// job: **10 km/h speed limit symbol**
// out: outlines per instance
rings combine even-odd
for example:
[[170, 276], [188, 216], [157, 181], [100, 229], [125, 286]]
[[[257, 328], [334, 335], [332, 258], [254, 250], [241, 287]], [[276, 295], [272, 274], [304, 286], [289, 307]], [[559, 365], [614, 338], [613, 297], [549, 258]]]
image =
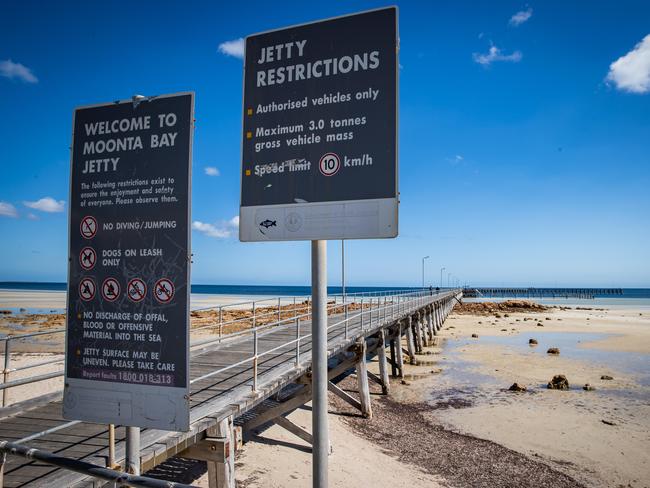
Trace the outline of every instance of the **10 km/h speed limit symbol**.
[[96, 292], [96, 286], [94, 281], [90, 278], [83, 278], [79, 284], [79, 294], [80, 298], [84, 301], [88, 301], [92, 300], [95, 296]]
[[321, 173], [326, 176], [332, 176], [336, 174], [339, 170], [341, 165], [339, 156], [334, 153], [325, 153], [321, 158], [319, 162], [319, 168]]
[[158, 302], [165, 304], [170, 302], [174, 295], [174, 285], [168, 278], [164, 278], [157, 281], [154, 288], [154, 296]]
[[79, 258], [80, 265], [83, 269], [87, 271], [92, 269], [95, 265], [97, 257], [97, 255], [94, 249], [90, 247], [86, 247], [81, 250]]
[[114, 278], [107, 278], [102, 285], [102, 297], [106, 300], [111, 302], [117, 300], [120, 294], [120, 286], [118, 281]]
[[93, 238], [96, 234], [97, 230], [97, 222], [95, 218], [91, 216], [87, 216], [82, 219], [80, 226], [80, 230], [81, 234], [85, 239], [89, 239]]
[[127, 294], [130, 300], [134, 302], [138, 302], [142, 301], [145, 297], [146, 293], [146, 284], [142, 279], [136, 278], [129, 281], [127, 288]]

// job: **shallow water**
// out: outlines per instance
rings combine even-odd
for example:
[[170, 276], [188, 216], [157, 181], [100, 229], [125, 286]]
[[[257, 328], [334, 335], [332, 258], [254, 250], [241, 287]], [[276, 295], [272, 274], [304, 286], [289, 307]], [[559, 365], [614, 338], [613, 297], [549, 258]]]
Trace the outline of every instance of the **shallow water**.
[[[481, 336], [481, 343], [507, 347], [517, 353], [536, 354], [546, 356], [548, 347], [558, 347], [562, 355], [578, 360], [591, 363], [596, 367], [604, 366], [632, 376], [642, 387], [650, 387], [650, 354], [610, 351], [594, 348], [584, 348], [581, 344], [608, 338], [610, 334], [537, 331], [503, 336]], [[444, 366], [438, 378], [438, 385], [431, 391], [429, 402], [439, 408], [460, 398], [475, 402], [487, 399], [492, 403], [507, 399], [508, 395], [502, 382], [493, 376], [479, 373], [475, 370], [475, 364], [462, 358], [462, 349], [476, 343], [476, 339], [466, 338], [444, 340], [441, 356], [444, 358]], [[647, 390], [633, 391], [626, 389], [607, 388], [594, 390], [594, 394], [627, 398], [646, 402], [650, 400], [650, 395]], [[538, 339], [538, 345], [533, 347], [528, 344], [528, 338]], [[537, 388], [545, 388], [547, 384], [539, 384]]]

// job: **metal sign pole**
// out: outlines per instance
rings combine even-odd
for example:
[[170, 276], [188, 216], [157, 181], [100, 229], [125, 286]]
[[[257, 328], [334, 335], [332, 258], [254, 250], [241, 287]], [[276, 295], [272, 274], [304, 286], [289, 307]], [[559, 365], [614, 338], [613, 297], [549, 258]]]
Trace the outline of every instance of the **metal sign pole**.
[[312, 320], [312, 411], [313, 459], [313, 488], [326, 488], [328, 484], [328, 456], [329, 450], [328, 413], [327, 342], [327, 240], [312, 240], [311, 244], [312, 274], [312, 301], [313, 305]]
[[126, 460], [125, 464], [126, 472], [130, 474], [139, 475], [140, 473], [140, 427], [126, 427]]
[[342, 276], [341, 280], [342, 284], [342, 295], [344, 303], [346, 298], [345, 281], [345, 241], [341, 239], [341, 251], [342, 255], [341, 259], [342, 265]]

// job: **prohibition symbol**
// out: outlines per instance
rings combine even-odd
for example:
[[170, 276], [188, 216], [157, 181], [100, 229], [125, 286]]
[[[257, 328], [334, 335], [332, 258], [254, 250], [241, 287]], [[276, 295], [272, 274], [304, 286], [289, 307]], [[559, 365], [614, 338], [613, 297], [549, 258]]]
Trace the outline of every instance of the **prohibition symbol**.
[[83, 278], [79, 284], [79, 294], [80, 298], [84, 301], [88, 301], [92, 300], [95, 296], [96, 292], [96, 286], [94, 281], [90, 278]]
[[158, 302], [165, 304], [170, 302], [174, 295], [174, 285], [168, 278], [164, 278], [157, 281], [154, 288], [154, 296]]
[[80, 251], [79, 261], [82, 268], [87, 271], [92, 269], [95, 265], [97, 257], [97, 255], [94, 249], [90, 247], [85, 247]]
[[321, 158], [319, 162], [319, 169], [323, 175], [328, 176], [332, 176], [336, 174], [339, 170], [341, 165], [339, 156], [334, 153], [325, 153]]
[[142, 301], [145, 297], [146, 293], [146, 285], [143, 279], [135, 278], [130, 280], [127, 286], [127, 294], [129, 298], [134, 302], [138, 302]]
[[108, 278], [103, 281], [102, 287], [102, 295], [104, 299], [111, 302], [116, 300], [119, 296], [120, 292], [120, 286], [118, 282], [115, 278]]
[[87, 216], [82, 219], [80, 226], [80, 230], [81, 234], [85, 239], [89, 239], [93, 238], [96, 234], [97, 230], [97, 222], [95, 218], [91, 216]]

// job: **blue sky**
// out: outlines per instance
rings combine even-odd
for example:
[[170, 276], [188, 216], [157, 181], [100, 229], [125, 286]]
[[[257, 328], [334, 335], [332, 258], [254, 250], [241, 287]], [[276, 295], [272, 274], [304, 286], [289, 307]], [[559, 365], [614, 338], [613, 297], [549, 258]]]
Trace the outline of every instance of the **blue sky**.
[[[538, 1], [400, 3], [400, 235], [397, 239], [347, 242], [347, 283], [355, 285], [418, 285], [421, 278], [421, 257], [427, 255], [427, 282], [438, 283], [441, 265], [461, 281], [477, 284], [536, 286], [650, 286], [650, 36], [650, 3], [643, 1], [592, 2]], [[131, 97], [189, 90], [196, 91], [196, 119], [193, 170], [193, 220], [201, 223], [193, 233], [193, 283], [252, 284], [307, 284], [309, 280], [309, 243], [238, 243], [232, 218], [238, 214], [242, 68], [236, 49], [218, 49], [221, 44], [260, 31], [386, 5], [378, 2], [231, 2], [220, 6], [215, 2], [80, 2], [48, 3], [24, 1], [5, 6], [0, 20], [0, 280], [64, 281], [66, 276], [69, 152], [72, 112], [75, 106]], [[340, 243], [329, 243], [329, 283], [340, 283]]]

